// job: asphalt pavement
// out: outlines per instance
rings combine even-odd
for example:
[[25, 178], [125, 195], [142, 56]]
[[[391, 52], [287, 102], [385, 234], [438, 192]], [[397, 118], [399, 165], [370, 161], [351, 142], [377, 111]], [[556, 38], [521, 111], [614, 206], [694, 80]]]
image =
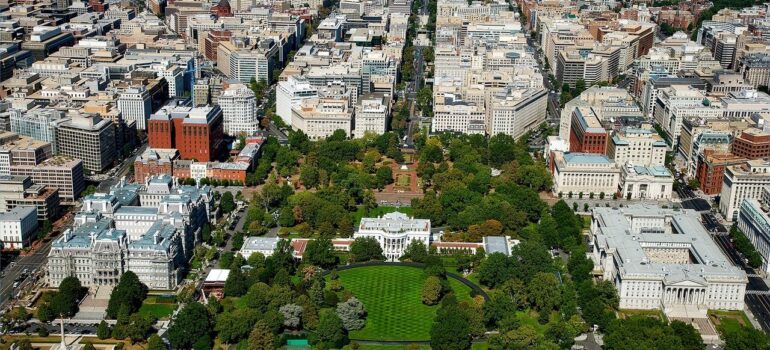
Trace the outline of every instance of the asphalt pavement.
[[[32, 255], [18, 257], [14, 260], [8, 266], [3, 269], [3, 274], [0, 280], [0, 305], [4, 305], [11, 296], [15, 296], [16, 293], [33, 282], [29, 276], [19, 279], [25, 269], [29, 270], [29, 275], [33, 275], [35, 271], [38, 271], [45, 262], [51, 246], [51, 241], [45, 243]], [[18, 278], [19, 284], [16, 289], [13, 286]]]

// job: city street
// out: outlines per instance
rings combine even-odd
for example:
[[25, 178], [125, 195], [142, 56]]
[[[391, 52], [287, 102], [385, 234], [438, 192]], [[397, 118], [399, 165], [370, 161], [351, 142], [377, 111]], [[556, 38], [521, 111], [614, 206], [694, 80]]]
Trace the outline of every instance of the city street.
[[38, 271], [45, 262], [51, 246], [51, 240], [42, 246], [38, 251], [31, 255], [18, 257], [8, 266], [4, 268], [2, 278], [0, 278], [0, 305], [4, 306], [10, 297], [20, 290], [32, 282], [29, 277], [25, 278], [16, 289], [13, 288], [13, 284], [26, 268], [31, 275]]

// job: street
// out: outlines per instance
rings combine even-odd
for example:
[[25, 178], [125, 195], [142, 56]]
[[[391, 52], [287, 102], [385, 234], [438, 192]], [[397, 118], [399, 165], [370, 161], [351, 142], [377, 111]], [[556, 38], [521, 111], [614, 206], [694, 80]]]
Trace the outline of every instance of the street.
[[50, 249], [52, 240], [43, 245], [38, 251], [31, 255], [18, 257], [8, 266], [4, 268], [2, 278], [0, 278], [0, 305], [4, 305], [12, 295], [15, 295], [17, 291], [21, 290], [31, 282], [29, 277], [25, 278], [15, 290], [12, 286], [26, 268], [30, 275], [39, 270], [47, 258], [48, 253]]

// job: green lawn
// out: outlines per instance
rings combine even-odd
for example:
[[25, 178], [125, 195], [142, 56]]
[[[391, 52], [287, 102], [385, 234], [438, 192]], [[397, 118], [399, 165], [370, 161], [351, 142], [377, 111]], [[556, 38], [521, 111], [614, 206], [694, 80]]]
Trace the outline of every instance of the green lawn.
[[359, 206], [354, 214], [354, 221], [357, 226], [363, 217], [378, 217], [385, 214], [397, 211], [411, 216], [413, 215], [413, 209], [410, 207], [399, 207], [383, 206], [379, 206], [375, 208], [370, 210], [369, 213], [366, 213], [365, 208], [361, 206]]
[[[403, 266], [372, 266], [339, 271], [340, 279], [344, 287], [363, 302], [366, 307], [368, 314], [366, 325], [364, 329], [350, 332], [350, 339], [375, 340], [401, 340], [414, 341], [429, 340], [429, 333], [438, 306], [427, 306], [421, 303], [421, 290], [426, 277], [421, 269]], [[461, 300], [470, 300], [470, 288], [450, 278], [450, 285]]]
[[633, 316], [642, 316], [655, 318], [662, 321], [667, 322], [667, 319], [664, 313], [660, 310], [651, 310], [629, 309], [621, 309], [618, 313], [620, 318], [627, 318]]
[[162, 303], [163, 304], [147, 303], [143, 303], [138, 312], [144, 316], [152, 316], [159, 319], [168, 319], [177, 306], [176, 304]]
[[717, 328], [723, 327], [724, 331], [729, 332], [735, 331], [744, 326], [754, 328], [747, 316], [743, 311], [732, 311], [712, 310], [708, 310], [708, 316]]

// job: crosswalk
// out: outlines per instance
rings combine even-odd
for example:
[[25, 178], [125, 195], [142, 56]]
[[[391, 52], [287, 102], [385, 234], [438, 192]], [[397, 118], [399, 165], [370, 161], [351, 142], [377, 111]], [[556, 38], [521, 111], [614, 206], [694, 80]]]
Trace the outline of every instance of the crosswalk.
[[765, 291], [753, 290], [748, 290], [744, 293], [746, 294], [753, 295], [770, 295], [770, 290]]

